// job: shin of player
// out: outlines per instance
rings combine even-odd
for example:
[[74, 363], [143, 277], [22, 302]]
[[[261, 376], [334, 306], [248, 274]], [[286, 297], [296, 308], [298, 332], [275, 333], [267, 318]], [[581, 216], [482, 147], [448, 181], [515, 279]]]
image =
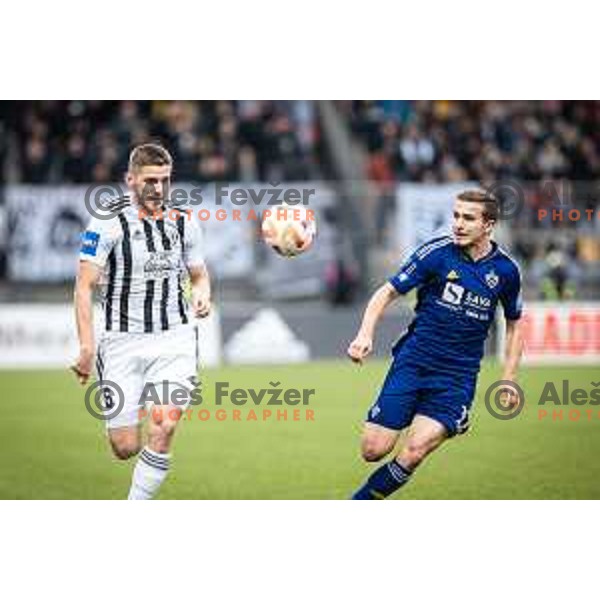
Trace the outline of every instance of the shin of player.
[[[86, 384], [91, 374], [95, 355], [97, 373], [102, 385], [106, 413], [114, 409], [114, 399], [105, 392], [110, 383], [117, 385], [123, 397], [118, 409], [106, 421], [108, 436], [114, 455], [123, 461], [139, 454], [133, 473], [128, 499], [150, 499], [156, 495], [170, 468], [172, 438], [185, 403], [170, 404], [174, 389], [186, 392], [189, 402], [196, 381], [198, 366], [197, 327], [192, 317], [206, 318], [210, 310], [210, 281], [203, 259], [201, 229], [196, 221], [187, 222], [182, 213], [176, 221], [153, 217], [163, 206], [168, 197], [172, 163], [169, 153], [161, 146], [148, 144], [137, 147], [131, 154], [126, 180], [130, 195], [116, 201], [114, 218], [106, 219], [93, 218], [83, 236], [79, 268], [75, 289], [75, 308], [80, 350], [78, 360], [72, 368], [81, 384]], [[97, 345], [94, 337], [92, 295], [97, 284], [102, 286], [104, 326]], [[150, 411], [145, 446], [142, 431], [143, 402], [150, 387], [158, 393], [161, 411]], [[191, 306], [184, 293], [183, 281], [188, 278], [191, 285]]]
[[[348, 348], [349, 357], [359, 364], [371, 353], [376, 326], [388, 306], [402, 294], [416, 288], [418, 292], [415, 320], [393, 348], [393, 361], [378, 397], [369, 411], [362, 439], [362, 456], [367, 462], [377, 461], [394, 451], [401, 430], [407, 430], [405, 441], [392, 460], [375, 470], [361, 488], [353, 495], [353, 499], [383, 499], [405, 485], [425, 458], [448, 438], [466, 431], [485, 341], [498, 304], [503, 305], [506, 322], [506, 352], [503, 379], [514, 381], [522, 351], [520, 277], [518, 266], [490, 237], [497, 218], [497, 199], [482, 191], [474, 190], [461, 193], [456, 200], [453, 213], [453, 235], [436, 238], [418, 248], [395, 276], [377, 290], [368, 303], [359, 332]], [[504, 401], [513, 406], [519, 399], [510, 392]]]

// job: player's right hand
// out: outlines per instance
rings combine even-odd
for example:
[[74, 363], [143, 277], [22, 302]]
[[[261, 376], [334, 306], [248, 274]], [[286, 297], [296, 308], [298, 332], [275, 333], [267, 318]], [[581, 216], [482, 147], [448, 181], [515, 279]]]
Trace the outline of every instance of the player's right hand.
[[372, 352], [373, 344], [372, 338], [359, 334], [351, 343], [348, 348], [347, 353], [351, 360], [356, 363], [362, 364], [364, 359]]
[[81, 347], [78, 359], [70, 368], [76, 375], [80, 384], [85, 385], [89, 379], [92, 371], [94, 358], [94, 352]]
[[211, 310], [211, 302], [209, 297], [205, 295], [198, 293], [194, 293], [192, 297], [192, 309], [195, 317], [200, 318], [204, 318], [208, 316]]

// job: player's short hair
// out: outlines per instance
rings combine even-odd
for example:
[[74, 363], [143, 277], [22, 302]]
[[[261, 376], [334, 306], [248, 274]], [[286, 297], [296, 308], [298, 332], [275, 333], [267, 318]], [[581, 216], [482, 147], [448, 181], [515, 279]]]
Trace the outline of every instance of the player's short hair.
[[495, 195], [484, 190], [478, 189], [473, 189], [467, 190], [458, 194], [457, 199], [466, 202], [483, 203], [483, 216], [486, 220], [496, 222], [498, 219], [498, 214], [499, 210], [498, 201]]
[[165, 165], [172, 166], [173, 162], [171, 155], [166, 148], [159, 144], [153, 143], [145, 143], [134, 148], [130, 154], [128, 167], [130, 171], [134, 171], [146, 166], [163, 166]]

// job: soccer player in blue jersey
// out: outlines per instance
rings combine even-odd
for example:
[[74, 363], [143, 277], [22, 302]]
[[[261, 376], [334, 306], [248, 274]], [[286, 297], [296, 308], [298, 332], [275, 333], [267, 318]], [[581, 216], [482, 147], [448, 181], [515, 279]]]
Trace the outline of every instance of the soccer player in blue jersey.
[[[481, 190], [467, 190], [457, 196], [454, 206], [452, 235], [435, 238], [418, 248], [395, 276], [377, 290], [368, 303], [359, 332], [348, 348], [348, 355], [354, 362], [361, 363], [372, 350], [376, 326], [387, 306], [401, 295], [417, 287], [417, 301], [414, 320], [392, 350], [393, 361], [378, 397], [368, 413], [362, 438], [362, 456], [368, 462], [378, 461], [394, 450], [401, 431], [409, 427], [405, 441], [392, 460], [376, 469], [352, 498], [359, 500], [383, 499], [405, 485], [422, 461], [448, 438], [466, 431], [485, 342], [499, 301], [502, 306], [506, 323], [506, 350], [503, 379], [514, 381], [522, 352], [521, 313], [521, 279], [518, 265], [490, 238], [498, 216], [498, 204], [493, 196]], [[505, 400], [507, 407], [516, 405], [519, 399], [513, 391], [506, 391]]]

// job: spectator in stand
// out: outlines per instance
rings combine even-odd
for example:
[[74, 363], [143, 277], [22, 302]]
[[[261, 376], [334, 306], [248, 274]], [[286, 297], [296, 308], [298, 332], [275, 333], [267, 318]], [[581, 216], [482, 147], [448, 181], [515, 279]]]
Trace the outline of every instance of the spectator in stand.
[[6, 123], [4, 121], [4, 115], [0, 110], [0, 186], [4, 183], [6, 176], [5, 170], [6, 168], [6, 161], [8, 146], [8, 132]]
[[474, 181], [489, 184], [503, 180], [516, 181], [523, 185], [525, 204], [524, 210], [512, 225], [516, 227], [536, 227], [558, 229], [569, 227], [593, 229], [593, 225], [584, 220], [575, 224], [538, 219], [536, 210], [545, 204], [538, 182], [549, 180], [568, 181], [573, 191], [570, 202], [581, 211], [597, 205], [597, 194], [590, 195], [590, 188], [600, 180], [600, 102], [568, 101], [423, 101], [399, 103], [388, 101], [337, 102], [340, 112], [368, 154], [369, 178], [378, 183], [381, 169], [373, 169], [374, 164], [384, 164], [393, 169], [393, 181], [430, 182]]
[[22, 150], [22, 154], [21, 163], [23, 179], [30, 183], [42, 183], [47, 181], [50, 177], [51, 161], [48, 144], [44, 136], [32, 135], [26, 142]]
[[[11, 167], [18, 181], [30, 183], [81, 183], [87, 181], [108, 182], [120, 179], [116, 167], [125, 160], [131, 146], [151, 140], [160, 140], [171, 149], [177, 166], [176, 179], [193, 181], [235, 180], [241, 178], [289, 180], [305, 178], [314, 173], [314, 136], [316, 113], [312, 104], [305, 101], [275, 102], [201, 101], [53, 101], [49, 102], [26, 101], [17, 103], [6, 103], [2, 108], [2, 122], [8, 133], [13, 133], [18, 145], [18, 161], [13, 155]], [[3, 134], [0, 130], [0, 161]]]
[[63, 166], [63, 175], [65, 182], [74, 183], [85, 183], [91, 181], [90, 159], [85, 138], [79, 133], [74, 133], [69, 138], [67, 144], [65, 160]]
[[507, 177], [525, 180], [564, 176], [572, 180], [600, 178], [599, 150], [600, 142], [600, 102], [568, 101], [474, 101], [452, 102], [446, 101], [392, 102], [357, 101], [339, 103], [340, 112], [369, 153], [384, 151], [394, 168], [396, 178], [405, 181], [421, 181], [426, 173], [441, 182], [456, 177], [457, 169], [471, 180], [493, 180]]

